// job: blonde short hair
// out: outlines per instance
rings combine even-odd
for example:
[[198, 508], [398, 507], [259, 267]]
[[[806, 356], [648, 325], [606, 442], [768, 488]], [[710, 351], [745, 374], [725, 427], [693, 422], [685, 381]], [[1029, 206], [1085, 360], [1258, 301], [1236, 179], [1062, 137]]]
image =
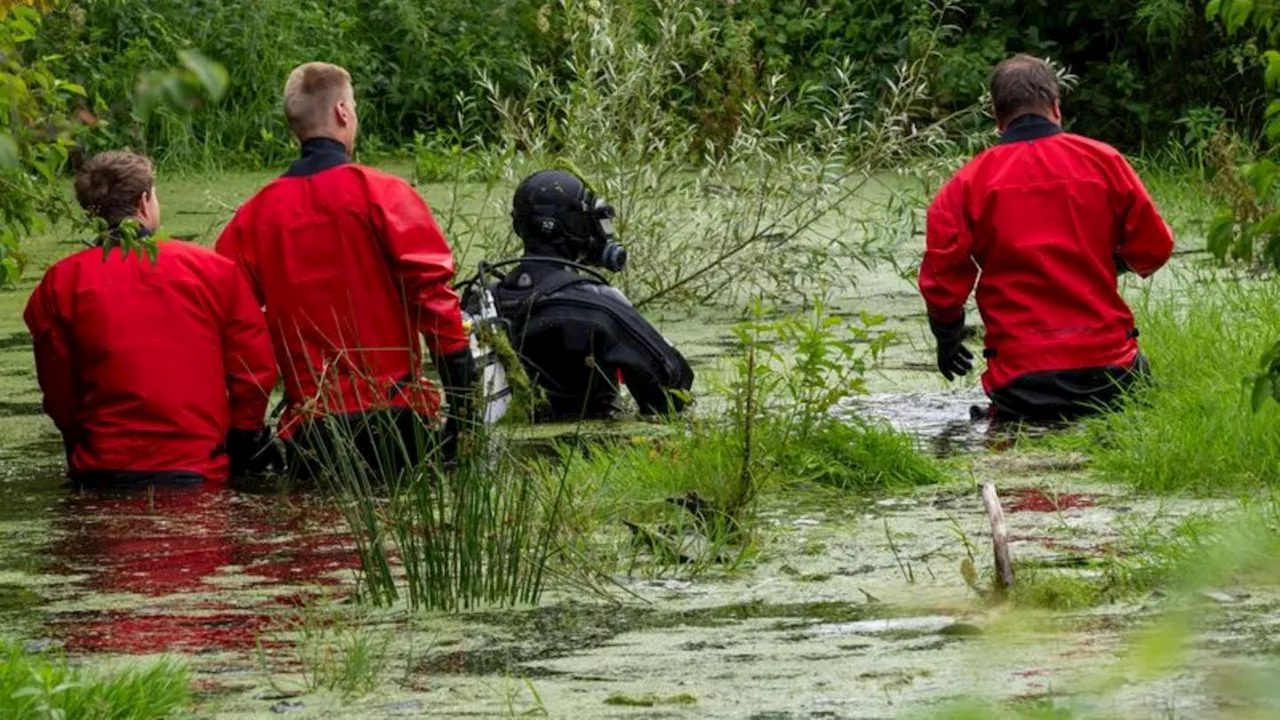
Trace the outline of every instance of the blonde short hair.
[[292, 131], [301, 140], [310, 139], [327, 129], [333, 106], [337, 103], [354, 95], [350, 75], [343, 67], [327, 63], [311, 62], [299, 66], [291, 72], [285, 86], [283, 100], [284, 110]]

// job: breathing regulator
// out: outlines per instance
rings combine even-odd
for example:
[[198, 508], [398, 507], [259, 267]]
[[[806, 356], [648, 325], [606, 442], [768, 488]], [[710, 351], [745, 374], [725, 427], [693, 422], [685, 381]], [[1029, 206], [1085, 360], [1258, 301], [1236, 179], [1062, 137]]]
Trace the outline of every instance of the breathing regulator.
[[615, 240], [614, 220], [617, 215], [613, 207], [592, 193], [581, 179], [565, 171], [549, 170], [535, 173], [524, 180], [517, 189], [513, 201], [512, 219], [515, 231], [529, 249], [554, 253], [566, 259], [616, 272], [624, 270], [628, 257], [627, 250]]

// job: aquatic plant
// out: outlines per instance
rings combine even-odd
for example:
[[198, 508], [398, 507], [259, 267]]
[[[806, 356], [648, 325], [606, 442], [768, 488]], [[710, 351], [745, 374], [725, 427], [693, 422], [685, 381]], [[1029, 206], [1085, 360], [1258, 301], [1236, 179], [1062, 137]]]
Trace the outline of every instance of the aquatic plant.
[[[323, 690], [337, 693], [345, 699], [361, 697], [373, 691], [384, 679], [391, 656], [392, 632], [377, 627], [369, 611], [356, 606], [340, 606], [323, 595], [305, 601], [296, 611], [283, 619], [274, 635], [288, 638], [290, 653], [286, 656], [293, 664], [285, 670], [296, 672], [300, 678], [300, 687], [309, 692]], [[259, 664], [271, 685], [280, 690], [290, 689], [273, 664], [263, 644], [259, 642], [257, 649]]]
[[754, 427], [757, 460], [786, 481], [814, 481], [847, 489], [868, 490], [899, 489], [941, 481], [943, 475], [933, 461], [923, 456], [910, 438], [886, 426], [860, 419], [856, 414], [836, 414], [846, 400], [866, 393], [865, 376], [894, 338], [893, 333], [879, 329], [885, 319], [862, 312], [847, 318], [831, 314], [820, 295], [808, 310], [775, 318], [766, 316], [763, 305], [755, 303], [749, 312], [750, 317], [734, 329], [741, 359], [726, 392], [735, 399], [734, 417], [746, 436], [747, 427]]
[[[516, 458], [482, 428], [461, 438], [456, 462], [446, 462], [440, 439], [424, 430], [415, 439], [402, 436], [392, 416], [374, 414], [360, 421], [369, 425], [360, 427], [338, 415], [312, 432], [324, 433], [324, 441], [316, 443], [322, 483], [334, 494], [361, 557], [360, 588], [363, 599], [382, 606], [404, 597], [411, 608], [453, 611], [481, 605], [535, 604], [544, 588], [545, 570], [559, 513], [559, 494], [552, 490], [550, 496]], [[383, 438], [381, 446], [361, 448], [363, 433]]]
[[17, 720], [55, 718], [66, 720], [144, 720], [166, 717], [190, 703], [189, 672], [185, 664], [171, 659], [104, 672], [71, 667], [64, 658], [55, 653], [27, 653], [21, 643], [10, 641], [0, 642], [0, 716]]
[[[754, 305], [750, 318], [736, 326], [735, 367], [721, 391], [730, 401], [724, 416], [674, 420], [661, 435], [562, 451], [560, 461], [544, 463], [542, 473], [561, 482], [566, 492], [561, 543], [586, 566], [608, 573], [620, 570], [691, 576], [714, 570], [734, 570], [752, 557], [758, 543], [757, 502], [761, 495], [812, 481], [854, 491], [901, 489], [942, 481], [944, 473], [905, 436], [885, 426], [837, 416], [836, 409], [843, 400], [864, 391], [863, 379], [889, 338], [872, 330], [879, 320], [861, 315], [852, 321], [830, 315], [819, 302], [813, 311], [767, 319], [761, 304]], [[631, 535], [617, 535], [624, 525]]]

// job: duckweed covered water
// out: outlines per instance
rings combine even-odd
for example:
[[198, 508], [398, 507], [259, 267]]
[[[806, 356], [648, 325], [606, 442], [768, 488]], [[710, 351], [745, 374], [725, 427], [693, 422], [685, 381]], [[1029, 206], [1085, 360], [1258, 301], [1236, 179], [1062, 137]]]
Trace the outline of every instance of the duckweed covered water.
[[[1258, 591], [1230, 587], [1201, 604], [1201, 630], [1191, 656], [1172, 673], [1147, 674], [1128, 660], [1129, 639], [1164, 606], [1160, 593], [1140, 593], [1104, 603], [1037, 611], [992, 604], [972, 591], [960, 567], [971, 555], [980, 571], [989, 567], [989, 530], [974, 481], [995, 481], [1005, 499], [1013, 554], [1022, 569], [1092, 580], [1112, 549], [1124, 547], [1134, 527], [1169, 527], [1193, 513], [1228, 511], [1234, 502], [1144, 497], [1092, 480], [1081, 457], [1010, 450], [1013, 436], [970, 419], [970, 407], [983, 402], [973, 379], [948, 392], [933, 374], [931, 348], [913, 289], [893, 272], [871, 275], [845, 304], [883, 314], [899, 339], [870, 383], [874, 392], [841, 410], [884, 418], [954, 465], [954, 483], [890, 496], [864, 497], [806, 486], [765, 499], [763, 550], [742, 571], [699, 578], [617, 576], [611, 599], [553, 590], [539, 607], [441, 616], [360, 610], [353, 595], [355, 559], [338, 514], [316, 496], [252, 488], [129, 495], [73, 494], [61, 485], [58, 438], [42, 415], [19, 311], [41, 265], [72, 247], [33, 248], [33, 268], [19, 291], [0, 296], [0, 617], [6, 632], [34, 645], [62, 647], [75, 661], [92, 664], [162, 653], [179, 653], [191, 662], [202, 717], [275, 717], [503, 716], [544, 713], [554, 717], [873, 718], [932, 713], [951, 699], [977, 697], [1019, 706], [1074, 708], [1113, 717], [1201, 717], [1217, 714], [1240, 696], [1220, 681], [1229, 668], [1266, 667], [1277, 651], [1270, 631], [1280, 600]], [[710, 382], [722, 360], [731, 316], [667, 318], [661, 325]], [[200, 206], [204, 183], [181, 180], [164, 196], [171, 207]], [[216, 200], [234, 205], [263, 179], [256, 174], [219, 184]], [[172, 233], [206, 232], [208, 216], [176, 214]], [[373, 693], [343, 693], [342, 674], [372, 677]], [[634, 433], [634, 425], [599, 428], [599, 433]]]

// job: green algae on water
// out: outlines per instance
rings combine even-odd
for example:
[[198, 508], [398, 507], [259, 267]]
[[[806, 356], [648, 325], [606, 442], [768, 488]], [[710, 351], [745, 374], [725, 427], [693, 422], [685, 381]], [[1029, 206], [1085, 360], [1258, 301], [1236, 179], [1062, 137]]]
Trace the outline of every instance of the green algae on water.
[[685, 693], [666, 697], [661, 697], [653, 695], [631, 696], [620, 694], [611, 695], [603, 701], [607, 705], [641, 707], [652, 707], [658, 705], [692, 705], [697, 704], [697, 699], [692, 695]]

